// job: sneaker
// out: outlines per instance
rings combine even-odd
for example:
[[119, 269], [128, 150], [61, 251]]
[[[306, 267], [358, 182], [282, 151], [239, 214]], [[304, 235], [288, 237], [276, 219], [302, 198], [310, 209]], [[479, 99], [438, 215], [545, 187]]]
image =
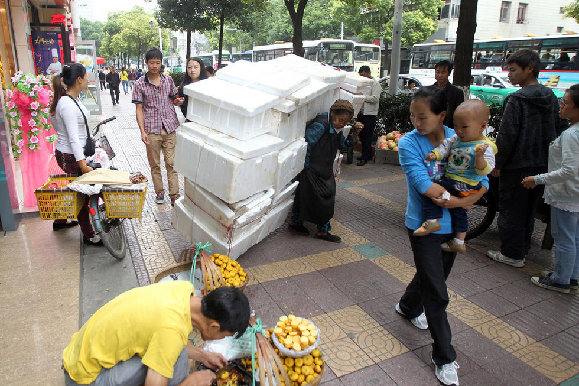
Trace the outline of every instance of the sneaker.
[[78, 225], [78, 221], [72, 220], [73, 221], [68, 220], [70, 221], [62, 222], [53, 222], [52, 227], [53, 225], [53, 231], [56, 231], [62, 229], [73, 227]]
[[87, 239], [83, 238], [83, 240], [84, 244], [89, 245], [95, 246], [99, 246], [103, 245], [103, 243], [99, 235], [95, 234], [94, 236], [89, 239]]
[[456, 361], [446, 364], [439, 366], [435, 364], [433, 359], [433, 362], [435, 366], [435, 374], [438, 380], [445, 385], [459, 385], [458, 377], [457, 373], [457, 369], [460, 368]]
[[423, 223], [421, 227], [414, 231], [414, 236], [424, 236], [429, 234], [440, 230], [441, 229], [441, 225], [439, 224], [438, 220], [434, 221], [426, 221]]
[[[570, 290], [579, 290], [579, 283], [577, 279], [570, 279]], [[546, 271], [542, 271], [540, 277], [543, 278], [551, 277], [553, 271], [549, 271], [545, 270]]]
[[460, 244], [454, 241], [455, 240], [451, 240], [442, 244], [441, 243], [441, 247], [442, 251], [446, 252], [450, 252], [465, 253], [466, 251], [466, 244], [464, 243]]
[[424, 330], [428, 329], [428, 323], [424, 312], [422, 313], [418, 316], [414, 318], [410, 318], [405, 315], [401, 310], [398, 302], [395, 307], [396, 312], [402, 316], [410, 320], [413, 325], [418, 328], [422, 330]]
[[532, 277], [531, 280], [532, 283], [540, 287], [565, 294], [570, 293], [570, 284], [561, 284], [557, 283], [549, 277]]
[[524, 267], [525, 263], [523, 259], [519, 260], [513, 259], [508, 257], [504, 255], [499, 251], [493, 250], [489, 250], [486, 254], [487, 256], [495, 261], [508, 265], [515, 267], [520, 268]]
[[155, 202], [160, 205], [160, 204], [164, 204], [164, 196], [163, 194], [160, 194], [156, 195], [156, 197]]
[[171, 206], [173, 206], [174, 208], [175, 202], [178, 198], [179, 200], [180, 195], [178, 193], [177, 195], [170, 197], [171, 202]]

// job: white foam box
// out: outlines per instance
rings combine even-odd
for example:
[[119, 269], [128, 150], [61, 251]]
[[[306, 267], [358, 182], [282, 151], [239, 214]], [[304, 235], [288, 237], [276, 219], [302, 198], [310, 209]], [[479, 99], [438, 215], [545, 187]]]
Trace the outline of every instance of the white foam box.
[[319, 113], [329, 112], [330, 108], [336, 100], [340, 99], [340, 89], [336, 87], [328, 90], [318, 97], [311, 101], [308, 105], [307, 121], [313, 120]]
[[267, 213], [263, 219], [263, 224], [259, 235], [257, 241], [258, 242], [262, 241], [268, 235], [283, 225], [293, 204], [293, 198], [290, 198], [273, 208]]
[[346, 76], [343, 83], [340, 84], [341, 88], [354, 94], [369, 94], [372, 86], [372, 80], [368, 78], [361, 76], [358, 74], [353, 72], [349, 72]]
[[184, 176], [210, 192], [227, 203], [234, 203], [272, 187], [274, 182], [278, 165], [278, 150], [260, 156], [244, 160], [234, 156], [193, 136], [186, 132], [178, 131], [176, 143], [175, 169]]
[[181, 125], [180, 131], [184, 132], [227, 153], [242, 159], [248, 159], [264, 155], [265, 154], [282, 149], [286, 144], [283, 139], [273, 135], [268, 134], [264, 134], [248, 140], [241, 140], [194, 122], [186, 122]]
[[210, 242], [212, 245], [212, 253], [227, 254], [231, 259], [235, 260], [252, 246], [257, 243], [265, 223], [264, 218], [258, 221], [245, 228], [243, 232], [237, 234], [229, 240], [222, 232], [214, 233], [207, 229], [206, 225], [202, 224], [201, 220], [195, 217], [184, 204], [184, 198], [181, 198], [176, 201], [173, 213], [173, 225], [183, 236], [187, 240], [193, 243], [202, 242]]
[[298, 139], [279, 152], [277, 169], [273, 187], [276, 192], [284, 189], [290, 182], [297, 175], [303, 170], [305, 158], [307, 150], [307, 142], [303, 139]]
[[217, 77], [226, 81], [282, 97], [286, 96], [303, 87], [311, 81], [307, 74], [300, 73], [269, 65], [265, 62], [257, 62], [239, 61], [224, 68], [217, 72]]
[[359, 112], [362, 107], [365, 100], [365, 96], [361, 95], [353, 94], [343, 89], [339, 89], [339, 99], [342, 99], [347, 100], [352, 103], [352, 104], [354, 108], [354, 116], [357, 116]]
[[280, 97], [257, 90], [235, 84], [214, 77], [200, 82], [192, 83], [184, 87], [184, 93], [189, 96], [187, 115], [188, 119], [236, 138], [246, 140], [268, 132], [270, 128], [266, 125], [272, 107], [276, 105], [281, 101]]
[[271, 207], [270, 208], [272, 209], [280, 203], [288, 199], [288, 198], [294, 194], [299, 184], [299, 182], [297, 181], [293, 181], [295, 182], [291, 183], [279, 191], [276, 191], [272, 199]]
[[305, 135], [305, 128], [307, 121], [307, 117], [308, 107], [307, 106], [301, 106], [294, 110], [293, 112], [287, 113], [273, 109], [272, 116], [271, 129], [270, 134], [280, 139], [286, 144], [299, 138], [303, 138]]
[[313, 100], [327, 91], [336, 87], [336, 85], [332, 84], [325, 83], [316, 79], [312, 79], [312, 81], [306, 86], [287, 96], [287, 100], [288, 99], [295, 102], [298, 106], [306, 104]]
[[[210, 215], [214, 222], [218, 222], [222, 227], [239, 227], [251, 222], [265, 213], [271, 205], [274, 194], [274, 190], [270, 189], [252, 196], [235, 204], [227, 204], [206, 190], [185, 177], [184, 183], [185, 203], [192, 213], [196, 215], [196, 211], [200, 211]], [[198, 217], [203, 217], [201, 213]]]
[[307, 59], [291, 54], [269, 61], [271, 65], [277, 66], [284, 69], [307, 74], [324, 82], [338, 84], [344, 81], [346, 75], [346, 71], [339, 71], [333, 67], [324, 65], [318, 62], [314, 62]]

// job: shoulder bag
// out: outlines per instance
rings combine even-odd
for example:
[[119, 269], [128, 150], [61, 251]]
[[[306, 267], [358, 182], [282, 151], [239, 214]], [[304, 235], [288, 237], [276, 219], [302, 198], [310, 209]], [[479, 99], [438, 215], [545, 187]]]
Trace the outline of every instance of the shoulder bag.
[[84, 154], [86, 157], [90, 157], [94, 155], [96, 150], [95, 149], [95, 142], [93, 138], [91, 137], [89, 127], [87, 121], [87, 119], [83, 111], [80, 107], [78, 103], [75, 98], [68, 94], [65, 94], [72, 99], [79, 109], [80, 110], [83, 117], [86, 129], [87, 135], [86, 142], [84, 148]]

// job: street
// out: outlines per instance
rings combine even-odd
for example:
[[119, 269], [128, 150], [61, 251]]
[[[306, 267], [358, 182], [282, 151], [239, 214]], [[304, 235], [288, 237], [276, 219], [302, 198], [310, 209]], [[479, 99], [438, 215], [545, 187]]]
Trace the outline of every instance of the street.
[[[256, 314], [267, 327], [273, 326], [279, 316], [290, 313], [309, 318], [321, 329], [323, 358], [327, 365], [322, 385], [437, 385], [430, 357], [432, 340], [428, 331], [419, 331], [393, 310], [415, 271], [404, 219], [407, 192], [405, 177], [400, 167], [369, 162], [366, 166], [342, 165], [331, 232], [343, 238], [337, 244], [289, 233], [286, 224], [237, 259], [249, 275], [250, 283], [245, 291]], [[107, 91], [101, 95], [104, 115], [88, 118], [91, 128], [100, 120], [114, 115], [118, 118], [103, 128], [117, 155], [113, 163], [121, 170], [142, 172], [150, 180], [142, 219], [124, 220], [129, 249], [124, 261], [117, 261], [102, 247], [84, 247], [78, 227], [52, 232], [51, 222], [36, 218], [24, 218], [16, 232], [8, 233], [0, 242], [0, 298], [3, 304], [0, 333], [2, 356], [0, 363], [0, 383], [4, 385], [62, 385], [61, 355], [71, 336], [100, 306], [127, 289], [152, 283], [156, 274], [174, 263], [181, 251], [191, 245], [171, 226], [171, 208], [168, 198], [164, 205], [157, 206], [144, 146], [141, 141], [130, 96], [121, 93], [119, 105], [113, 107]], [[466, 385], [579, 384], [579, 297], [575, 291], [568, 296], [533, 286], [529, 279], [552, 265], [551, 251], [539, 249], [544, 225], [537, 221], [532, 250], [523, 269], [519, 269], [496, 263], [483, 254], [499, 245], [496, 222], [480, 237], [468, 242], [467, 253], [459, 255], [447, 283], [451, 300], [447, 310], [460, 366], [460, 383]]]

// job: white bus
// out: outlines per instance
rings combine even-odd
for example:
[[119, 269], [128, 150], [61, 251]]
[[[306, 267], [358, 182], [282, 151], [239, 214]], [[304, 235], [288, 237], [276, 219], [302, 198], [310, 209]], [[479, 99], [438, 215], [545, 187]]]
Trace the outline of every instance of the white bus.
[[[305, 53], [304, 57], [309, 60], [316, 61], [335, 67], [348, 72], [354, 71], [354, 42], [350, 40], [328, 39], [323, 40], [303, 41], [303, 45]], [[293, 53], [293, 43], [280, 43], [263, 46], [257, 46], [253, 48], [253, 60], [254, 62], [274, 59], [283, 56]]]
[[354, 48], [354, 71], [358, 72], [360, 67], [365, 65], [370, 67], [372, 77], [379, 79], [381, 76], [381, 47], [373, 44], [355, 43]]
[[[219, 51], [214, 49], [211, 53], [201, 53], [197, 56], [202, 59], [206, 67], [207, 66], [212, 67], [217, 70]], [[228, 50], [222, 50], [222, 59], [221, 66], [224, 67], [231, 63], [230, 62], [231, 57]]]

